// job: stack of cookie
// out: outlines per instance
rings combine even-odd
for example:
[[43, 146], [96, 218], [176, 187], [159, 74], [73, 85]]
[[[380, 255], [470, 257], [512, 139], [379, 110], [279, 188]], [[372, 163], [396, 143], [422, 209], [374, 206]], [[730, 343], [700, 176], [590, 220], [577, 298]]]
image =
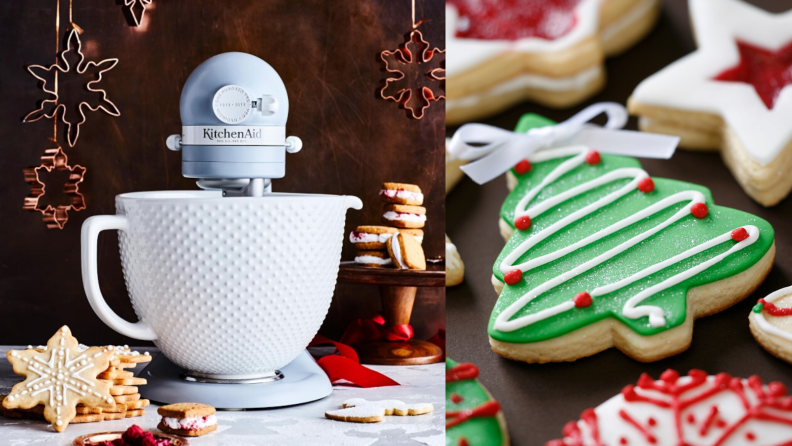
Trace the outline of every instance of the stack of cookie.
[[401, 269], [426, 269], [425, 258], [421, 245], [423, 238], [423, 230], [426, 220], [426, 208], [422, 206], [424, 197], [419, 186], [411, 184], [386, 182], [378, 193], [385, 204], [383, 219], [389, 226], [358, 226], [350, 235], [350, 240], [358, 250], [354, 261], [367, 266], [378, 267], [395, 266]]
[[[149, 352], [140, 353], [132, 350], [126, 346], [114, 346], [114, 354], [107, 369], [96, 377], [110, 383], [110, 393], [115, 402], [115, 408], [90, 407], [81, 404], [76, 407], [77, 415], [69, 423], [82, 423], [122, 419], [143, 416], [145, 407], [149, 405], [149, 400], [141, 399], [138, 387], [147, 383], [144, 378], [135, 377], [133, 371], [127, 369], [135, 368], [138, 364], [152, 361]], [[28, 409], [7, 409], [1, 406], [6, 395], [0, 395], [0, 408], [2, 415], [8, 418], [44, 420], [44, 405], [38, 405]], [[46, 346], [33, 347], [27, 347], [42, 352], [46, 351]], [[77, 350], [82, 351], [88, 350], [88, 346], [80, 344]]]

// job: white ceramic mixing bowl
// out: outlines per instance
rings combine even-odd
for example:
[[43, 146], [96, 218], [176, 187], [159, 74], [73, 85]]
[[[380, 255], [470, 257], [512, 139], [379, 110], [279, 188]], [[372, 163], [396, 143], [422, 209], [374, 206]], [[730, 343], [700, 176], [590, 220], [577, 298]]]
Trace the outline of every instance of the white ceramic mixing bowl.
[[[82, 271], [85, 290], [91, 305], [99, 317], [114, 330], [133, 338], [153, 341], [170, 360], [190, 372], [220, 379], [251, 379], [269, 374], [292, 361], [307, 346], [318, 330], [328, 310], [336, 282], [342, 246], [346, 209], [362, 209], [360, 198], [349, 196], [287, 194], [276, 193], [260, 198], [244, 197], [225, 198], [217, 191], [159, 191], [122, 194], [116, 197], [117, 216], [95, 216], [86, 220], [82, 228]], [[106, 303], [99, 289], [97, 270], [97, 238], [100, 231], [119, 230], [120, 248], [126, 285], [139, 322], [131, 323], [119, 317]]]

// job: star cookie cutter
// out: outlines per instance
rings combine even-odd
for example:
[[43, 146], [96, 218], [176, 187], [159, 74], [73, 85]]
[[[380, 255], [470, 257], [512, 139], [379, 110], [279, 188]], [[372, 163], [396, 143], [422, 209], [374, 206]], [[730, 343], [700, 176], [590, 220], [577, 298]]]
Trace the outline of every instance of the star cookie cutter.
[[[25, 198], [23, 206], [25, 210], [41, 212], [43, 221], [49, 229], [63, 229], [68, 219], [68, 211], [80, 211], [86, 208], [84, 197], [79, 191], [79, 184], [83, 182], [87, 169], [79, 165], [70, 166], [66, 155], [60, 146], [53, 148], [47, 149], [41, 157], [42, 163], [37, 167], [23, 169], [25, 180], [30, 186], [31, 194]], [[48, 172], [55, 170], [70, 172], [68, 181], [64, 185], [64, 193], [70, 197], [70, 204], [53, 207], [49, 205], [43, 209], [39, 207], [40, 198], [46, 194], [46, 185], [39, 179], [42, 168]]]
[[[108, 99], [106, 91], [102, 89], [97, 89], [92, 86], [102, 81], [103, 74], [115, 67], [119, 60], [115, 58], [105, 59], [97, 63], [92, 61], [85, 63], [85, 56], [81, 50], [81, 43], [78, 30], [75, 28], [70, 31], [67, 41], [67, 49], [61, 53], [59, 61], [47, 67], [40, 65], [31, 65], [26, 68], [30, 74], [43, 83], [42, 90], [54, 98], [43, 100], [39, 108], [29, 113], [23, 118], [23, 122], [35, 122], [45, 117], [49, 119], [57, 118], [58, 112], [61, 112], [61, 120], [67, 127], [68, 143], [71, 148], [75, 145], [79, 137], [80, 127], [86, 120], [84, 108], [94, 111], [101, 110], [112, 116], [120, 116], [120, 112], [113, 102]], [[82, 100], [77, 107], [80, 117], [79, 122], [71, 122], [67, 117], [67, 109], [65, 105], [58, 103], [57, 74], [70, 72], [71, 68], [65, 56], [72, 51], [73, 42], [76, 42], [76, 53], [81, 57], [76, 67], [77, 73], [84, 74], [91, 66], [99, 68], [97, 78], [86, 84], [87, 91], [101, 94], [101, 99], [96, 107], [94, 107]], [[48, 89], [46, 79], [35, 72], [39, 70], [49, 72], [55, 69], [56, 83], [55, 89]], [[50, 113], [43, 112], [46, 104], [55, 104]], [[59, 65], [62, 61], [64, 66]]]
[[415, 63], [419, 65], [432, 62], [436, 55], [446, 52], [437, 48], [430, 48], [429, 42], [424, 39], [420, 31], [413, 29], [407, 37], [403, 46], [394, 51], [387, 50], [380, 53], [380, 58], [385, 65], [385, 71], [393, 75], [385, 79], [385, 84], [379, 91], [379, 96], [383, 99], [395, 102], [408, 111], [408, 115], [414, 119], [421, 119], [424, 115], [424, 111], [433, 102], [444, 99], [445, 77], [444, 59], [440, 62], [439, 66], [423, 72], [424, 77], [430, 82], [437, 82], [440, 92], [436, 92], [424, 84], [420, 88], [408, 86], [399, 89], [393, 94], [388, 92], [392, 85], [396, 85], [405, 79], [405, 73], [396, 66], [392, 68], [391, 63], [407, 65]]
[[[144, 17], [146, 11], [147, 5], [151, 4], [153, 0], [124, 0], [124, 4], [128, 9], [128, 11], [132, 18], [136, 27], [140, 27]], [[139, 16], [135, 14], [135, 6], [137, 5], [141, 8]]]

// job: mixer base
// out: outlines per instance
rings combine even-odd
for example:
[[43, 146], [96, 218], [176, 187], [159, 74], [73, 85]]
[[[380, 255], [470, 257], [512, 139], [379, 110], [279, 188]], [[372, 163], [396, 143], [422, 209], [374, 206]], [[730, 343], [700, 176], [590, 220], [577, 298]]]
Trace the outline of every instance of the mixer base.
[[181, 377], [185, 371], [170, 361], [161, 353], [138, 375], [148, 380], [148, 384], [140, 387], [141, 396], [156, 403], [167, 404], [188, 401], [211, 405], [220, 410], [236, 410], [274, 408], [301, 404], [319, 400], [331, 394], [332, 386], [324, 371], [319, 367], [306, 350], [293, 361], [280, 370], [283, 378], [276, 381], [250, 384], [228, 383], [212, 383], [188, 381]]

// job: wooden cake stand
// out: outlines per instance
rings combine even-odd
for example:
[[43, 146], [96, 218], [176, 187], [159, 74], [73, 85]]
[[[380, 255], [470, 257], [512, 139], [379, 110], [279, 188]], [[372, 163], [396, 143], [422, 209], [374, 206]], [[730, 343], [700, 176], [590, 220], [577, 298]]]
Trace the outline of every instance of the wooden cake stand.
[[[380, 268], [363, 266], [351, 261], [341, 261], [338, 277], [339, 281], [379, 286], [383, 315], [386, 328], [409, 323], [418, 287], [445, 287], [445, 263], [427, 261], [427, 270], [401, 270], [393, 268]], [[443, 360], [443, 352], [441, 348], [427, 341], [411, 339], [407, 341], [373, 341], [355, 345], [362, 363], [380, 365], [411, 365], [437, 363]]]

